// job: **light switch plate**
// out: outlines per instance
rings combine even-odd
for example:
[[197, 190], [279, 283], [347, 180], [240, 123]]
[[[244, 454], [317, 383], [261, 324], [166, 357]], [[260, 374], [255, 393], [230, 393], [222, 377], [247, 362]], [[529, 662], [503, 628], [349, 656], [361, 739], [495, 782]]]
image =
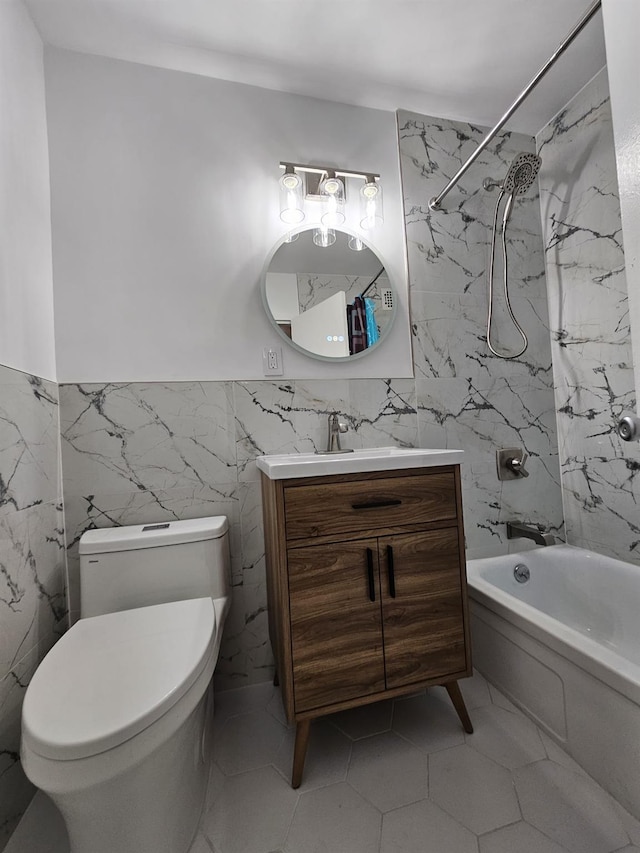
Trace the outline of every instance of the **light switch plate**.
[[263, 374], [266, 376], [279, 376], [283, 375], [282, 352], [281, 347], [272, 346], [263, 348], [263, 354], [262, 358], [263, 362]]

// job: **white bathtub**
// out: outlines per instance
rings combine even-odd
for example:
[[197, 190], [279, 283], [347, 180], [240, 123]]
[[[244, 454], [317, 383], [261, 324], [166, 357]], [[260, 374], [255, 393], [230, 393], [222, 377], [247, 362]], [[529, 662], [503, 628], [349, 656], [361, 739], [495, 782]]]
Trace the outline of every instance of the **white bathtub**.
[[[474, 666], [524, 711], [555, 740], [627, 809], [640, 819], [640, 567], [571, 546], [556, 545], [501, 557], [471, 560], [467, 564]], [[515, 580], [514, 568], [521, 563], [529, 569], [530, 579], [522, 585]]]

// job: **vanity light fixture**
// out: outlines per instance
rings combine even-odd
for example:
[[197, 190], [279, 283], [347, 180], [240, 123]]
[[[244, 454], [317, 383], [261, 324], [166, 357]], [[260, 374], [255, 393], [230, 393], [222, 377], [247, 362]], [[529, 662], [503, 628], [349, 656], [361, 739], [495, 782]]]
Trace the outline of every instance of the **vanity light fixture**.
[[[347, 185], [344, 179], [359, 179], [365, 182], [360, 189], [360, 226], [367, 231], [383, 223], [382, 198], [382, 189], [379, 175], [375, 173], [355, 171], [330, 167], [283, 162], [279, 165], [284, 171], [280, 178], [280, 219], [289, 225], [298, 224], [305, 219], [305, 200], [322, 202], [323, 207], [313, 219], [319, 219], [323, 228], [331, 230], [342, 225], [346, 220], [346, 205]], [[357, 247], [349, 246], [358, 252], [365, 246]]]

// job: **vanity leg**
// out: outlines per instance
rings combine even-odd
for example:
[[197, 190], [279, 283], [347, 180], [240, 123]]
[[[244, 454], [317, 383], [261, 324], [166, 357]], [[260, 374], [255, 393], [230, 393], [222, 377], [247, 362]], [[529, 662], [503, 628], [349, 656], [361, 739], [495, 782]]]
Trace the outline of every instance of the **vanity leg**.
[[470, 734], [473, 733], [473, 727], [469, 716], [457, 681], [453, 681], [444, 685], [459, 717], [465, 732]]
[[292, 776], [292, 788], [296, 789], [300, 786], [302, 777], [309, 737], [310, 732], [311, 718], [296, 722], [296, 730], [294, 752]]

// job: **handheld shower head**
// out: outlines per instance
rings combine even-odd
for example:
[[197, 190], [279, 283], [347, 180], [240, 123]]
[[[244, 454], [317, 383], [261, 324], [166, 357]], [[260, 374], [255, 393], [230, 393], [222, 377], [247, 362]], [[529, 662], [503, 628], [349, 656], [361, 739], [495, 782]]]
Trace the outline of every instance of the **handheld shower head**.
[[520, 152], [513, 160], [501, 188], [508, 196], [503, 215], [502, 225], [504, 230], [512, 211], [515, 194], [524, 194], [532, 185], [537, 175], [541, 165], [541, 158], [534, 154], [526, 152]]
[[520, 152], [514, 159], [510, 166], [507, 174], [502, 185], [505, 192], [511, 194], [523, 194], [531, 187], [537, 175], [541, 165], [541, 158], [534, 154], [526, 152]]

